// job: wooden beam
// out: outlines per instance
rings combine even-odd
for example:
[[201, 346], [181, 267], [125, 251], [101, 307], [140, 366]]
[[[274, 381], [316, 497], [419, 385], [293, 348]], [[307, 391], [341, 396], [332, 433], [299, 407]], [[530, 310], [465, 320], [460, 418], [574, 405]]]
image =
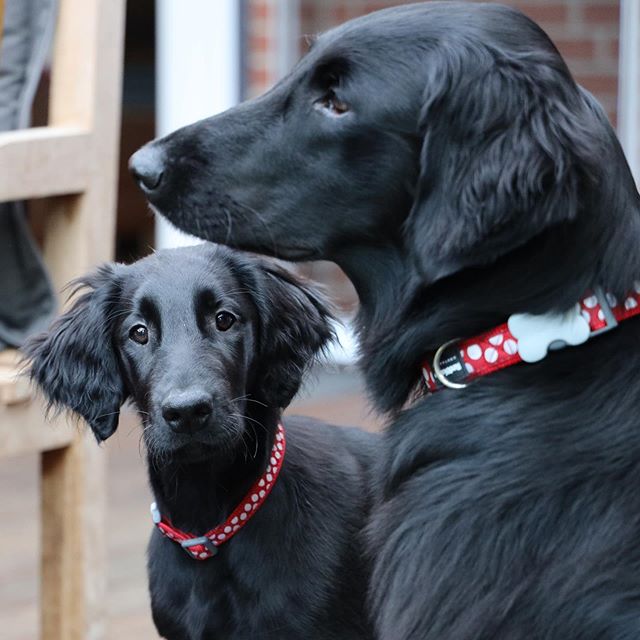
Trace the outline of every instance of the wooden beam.
[[44, 451], [58, 448], [71, 444], [78, 428], [68, 424], [64, 417], [49, 421], [44, 421], [44, 406], [42, 401], [31, 399], [6, 405], [0, 404], [0, 459], [40, 451]]
[[[81, 193], [51, 200], [44, 254], [56, 287], [94, 267], [98, 263], [112, 258], [115, 235], [115, 215], [125, 8], [125, 0], [62, 0], [56, 30], [50, 91], [49, 126], [91, 131], [90, 143], [81, 156], [88, 172], [86, 186]], [[106, 453], [97, 446], [94, 439], [86, 433], [76, 436], [68, 448], [42, 454], [42, 547], [41, 633], [44, 640], [94, 640], [104, 637], [106, 576]]]
[[75, 193], [81, 192], [87, 188], [90, 176], [87, 154], [91, 145], [91, 134], [77, 128], [63, 127], [40, 127], [0, 133], [0, 167], [4, 167], [0, 174], [0, 201], [16, 200]]
[[41, 570], [41, 630], [43, 640], [83, 640], [103, 637], [105, 608], [103, 583], [106, 572], [103, 549], [105, 541], [102, 500], [92, 501], [94, 497], [103, 495], [105, 478], [103, 461], [105, 451], [100, 451], [92, 437], [77, 433], [71, 446], [43, 453], [41, 457], [41, 543], [42, 547]]
[[41, 528], [42, 552], [41, 578], [42, 588], [46, 595], [42, 600], [41, 615], [44, 637], [48, 640], [61, 640], [65, 638], [79, 638], [83, 636], [83, 592], [82, 563], [88, 561], [84, 556], [73, 557], [73, 547], [82, 553], [82, 531], [78, 528], [77, 507], [81, 500], [81, 489], [77, 475], [79, 462], [78, 455], [81, 449], [66, 447], [41, 455], [41, 504], [42, 524]]

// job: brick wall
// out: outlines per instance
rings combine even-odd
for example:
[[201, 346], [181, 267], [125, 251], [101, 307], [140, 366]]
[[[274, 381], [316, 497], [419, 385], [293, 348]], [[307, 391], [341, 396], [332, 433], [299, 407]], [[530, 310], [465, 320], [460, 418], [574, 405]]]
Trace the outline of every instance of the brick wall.
[[[619, 0], [502, 0], [503, 4], [507, 4], [518, 8], [541, 25], [558, 47], [577, 81], [594, 94], [606, 109], [615, 127], [618, 71]], [[275, 52], [278, 45], [276, 24], [276, 3], [284, 0], [245, 0], [248, 19], [246, 38], [247, 50], [245, 75], [247, 96], [258, 95], [271, 86], [278, 78]], [[300, 40], [300, 54], [306, 50], [305, 35], [313, 35], [349, 19], [380, 9], [404, 3], [403, 0], [372, 1], [368, 0], [299, 0]], [[333, 295], [347, 311], [355, 308], [356, 297], [348, 281], [337, 267], [329, 263], [314, 263], [303, 268], [313, 278], [330, 285]]]
[[276, 62], [277, 40], [276, 14], [276, 0], [245, 0], [245, 13], [246, 19], [244, 24], [245, 52], [245, 63], [244, 76], [245, 82], [244, 93], [246, 97], [253, 97], [262, 93], [278, 80], [278, 70]]

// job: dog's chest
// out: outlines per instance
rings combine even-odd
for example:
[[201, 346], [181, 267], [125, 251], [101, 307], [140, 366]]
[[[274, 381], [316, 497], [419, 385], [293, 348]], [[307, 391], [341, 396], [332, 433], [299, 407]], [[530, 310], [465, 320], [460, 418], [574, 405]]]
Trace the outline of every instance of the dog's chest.
[[216, 640], [231, 637], [245, 638], [250, 636], [236, 634], [230, 622], [233, 617], [224, 592], [218, 592], [213, 587], [210, 591], [200, 578], [190, 582], [187, 575], [176, 577], [172, 571], [162, 575], [151, 575], [150, 588], [153, 618], [157, 629], [161, 636], [168, 639], [201, 640]]
[[254, 558], [246, 558], [244, 569], [238, 570], [237, 563], [229, 558], [229, 550], [222, 548], [218, 555], [205, 561], [197, 561], [187, 557], [181, 549], [168, 541], [153, 536], [149, 549], [149, 582], [154, 622], [161, 636], [168, 639], [193, 640], [257, 640], [261, 638], [314, 638], [309, 633], [319, 622], [311, 602], [308, 607], [296, 606], [295, 595], [287, 590], [286, 584], [293, 584], [283, 567], [277, 568], [266, 558], [260, 563]]
[[163, 540], [150, 544], [149, 581], [153, 618], [159, 633], [167, 639], [214, 640], [229, 638], [247, 639], [258, 637], [256, 627], [259, 622], [259, 599], [250, 589], [244, 588], [230, 567], [223, 550], [216, 557], [203, 561], [196, 561], [187, 557], [179, 548], [164, 548]]

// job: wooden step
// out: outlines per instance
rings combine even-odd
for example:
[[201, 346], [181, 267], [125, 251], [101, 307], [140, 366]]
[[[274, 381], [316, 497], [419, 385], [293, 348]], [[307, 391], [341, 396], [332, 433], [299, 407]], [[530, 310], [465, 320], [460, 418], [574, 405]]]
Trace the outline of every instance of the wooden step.
[[21, 354], [14, 350], [0, 352], [0, 458], [55, 449], [69, 445], [80, 427], [69, 424], [68, 416], [53, 416], [51, 420], [45, 419], [45, 409], [43, 401], [34, 391], [25, 373]]

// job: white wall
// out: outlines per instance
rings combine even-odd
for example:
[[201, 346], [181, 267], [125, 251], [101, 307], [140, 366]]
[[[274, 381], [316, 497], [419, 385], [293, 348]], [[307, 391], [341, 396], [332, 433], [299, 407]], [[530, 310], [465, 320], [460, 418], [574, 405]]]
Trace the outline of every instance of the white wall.
[[[240, 0], [156, 0], [156, 93], [157, 135], [162, 136], [182, 126], [225, 110], [237, 103], [240, 95]], [[199, 240], [177, 230], [165, 220], [156, 217], [156, 249], [195, 243]]]
[[640, 188], [640, 0], [621, 0], [620, 23], [620, 49], [619, 72], [618, 114], [618, 133], [637, 184]]

